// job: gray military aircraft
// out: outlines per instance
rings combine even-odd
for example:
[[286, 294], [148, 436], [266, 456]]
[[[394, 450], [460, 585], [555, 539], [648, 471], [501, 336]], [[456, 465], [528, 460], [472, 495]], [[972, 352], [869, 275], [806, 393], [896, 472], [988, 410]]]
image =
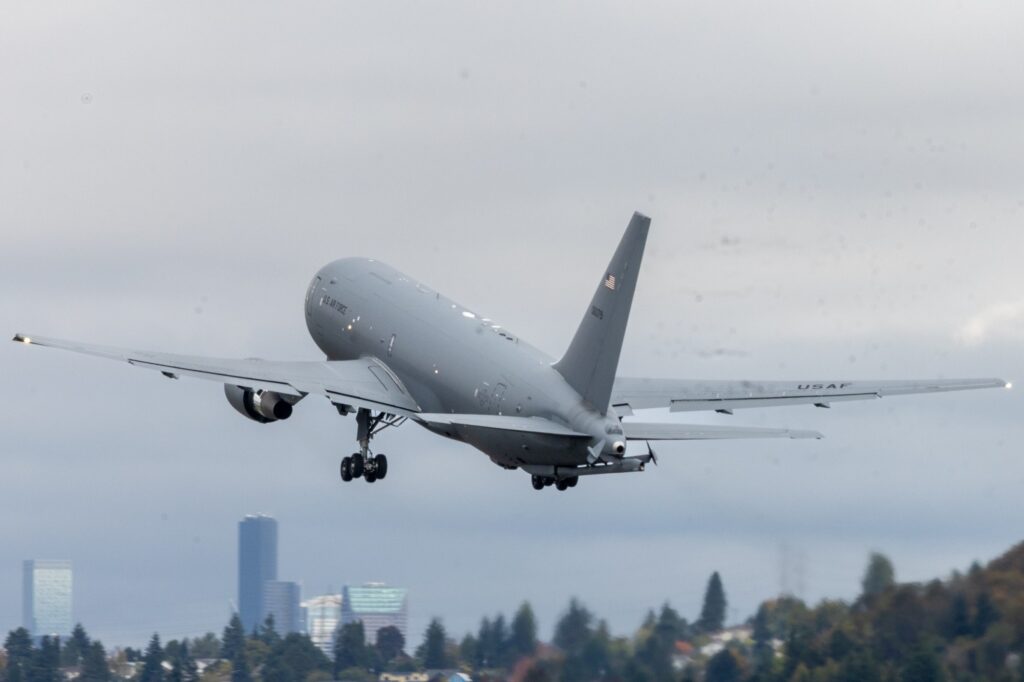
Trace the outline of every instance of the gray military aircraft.
[[[288, 419], [295, 404], [310, 394], [326, 397], [342, 416], [355, 412], [359, 451], [341, 459], [340, 474], [344, 482], [360, 477], [370, 482], [385, 478], [389, 467], [386, 455], [371, 453], [371, 441], [381, 430], [411, 420], [437, 434], [473, 445], [501, 467], [528, 472], [535, 490], [554, 485], [561, 491], [576, 485], [580, 476], [641, 471], [656, 458], [649, 441], [751, 438], [822, 438], [814, 431], [633, 420], [633, 409], [667, 407], [671, 411], [711, 411], [730, 414], [736, 409], [801, 404], [827, 407], [833, 402], [907, 394], [1001, 387], [1007, 382], [992, 378], [910, 381], [815, 380], [805, 381], [718, 381], [615, 377], [651, 219], [635, 212], [598, 286], [566, 353], [557, 362], [511, 332], [376, 259], [347, 258], [325, 265], [314, 277], [305, 295], [305, 318], [310, 335], [326, 356], [324, 361], [273, 361], [258, 359], [221, 359], [128, 350], [19, 334], [13, 340], [99, 356], [158, 371], [170, 379], [187, 376], [222, 382], [228, 402], [243, 415], [262, 424]], [[646, 442], [646, 453], [627, 455], [628, 441]]]

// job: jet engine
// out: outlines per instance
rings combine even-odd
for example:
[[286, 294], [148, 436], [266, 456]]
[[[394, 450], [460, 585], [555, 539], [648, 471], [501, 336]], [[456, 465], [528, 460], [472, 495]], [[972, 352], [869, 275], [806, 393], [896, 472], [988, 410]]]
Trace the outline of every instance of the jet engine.
[[291, 416], [293, 408], [287, 397], [271, 391], [255, 390], [234, 385], [225, 384], [224, 389], [228, 401], [234, 409], [248, 418], [261, 423], [266, 423], [286, 419]]

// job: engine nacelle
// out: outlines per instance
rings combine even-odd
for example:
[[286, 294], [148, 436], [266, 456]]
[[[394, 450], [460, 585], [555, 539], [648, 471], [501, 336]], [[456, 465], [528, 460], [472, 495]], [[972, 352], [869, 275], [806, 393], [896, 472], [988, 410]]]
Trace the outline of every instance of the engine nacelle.
[[292, 415], [292, 404], [284, 396], [270, 391], [254, 390], [234, 385], [225, 384], [224, 389], [228, 402], [240, 413], [248, 418], [261, 423], [266, 423], [286, 419]]

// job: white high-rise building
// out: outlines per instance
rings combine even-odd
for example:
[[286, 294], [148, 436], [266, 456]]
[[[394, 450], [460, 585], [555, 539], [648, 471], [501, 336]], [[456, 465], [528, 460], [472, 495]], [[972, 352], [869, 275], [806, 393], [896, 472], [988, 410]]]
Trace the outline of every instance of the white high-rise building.
[[70, 635], [73, 627], [72, 604], [72, 564], [70, 560], [25, 560], [23, 564], [23, 626], [37, 639], [47, 635], [65, 637]]
[[329, 658], [333, 658], [334, 636], [341, 622], [342, 600], [342, 594], [332, 594], [315, 597], [303, 602], [301, 606], [304, 613], [306, 632], [315, 645], [323, 651]]

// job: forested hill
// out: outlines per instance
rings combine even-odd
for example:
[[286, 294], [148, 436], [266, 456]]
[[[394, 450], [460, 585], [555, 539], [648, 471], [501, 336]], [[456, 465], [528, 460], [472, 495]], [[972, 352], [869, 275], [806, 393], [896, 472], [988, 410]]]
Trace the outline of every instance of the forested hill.
[[[754, 643], [745, 651], [737, 647], [732, 653], [736, 660], [725, 660], [731, 653], [723, 652], [721, 661], [708, 661], [708, 679], [803, 681], [848, 681], [897, 680], [904, 682], [939, 680], [983, 680], [1024, 682], [1024, 666], [1020, 663], [1024, 648], [1024, 542], [983, 567], [975, 563], [966, 574], [955, 573], [947, 579], [921, 583], [900, 584], [893, 581], [891, 563], [875, 554], [865, 575], [862, 594], [853, 604], [825, 601], [811, 609], [794, 599], [783, 598], [764, 603], [752, 620]], [[716, 667], [735, 672], [718, 677]]]

